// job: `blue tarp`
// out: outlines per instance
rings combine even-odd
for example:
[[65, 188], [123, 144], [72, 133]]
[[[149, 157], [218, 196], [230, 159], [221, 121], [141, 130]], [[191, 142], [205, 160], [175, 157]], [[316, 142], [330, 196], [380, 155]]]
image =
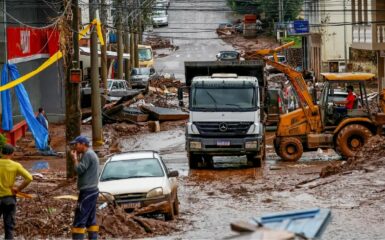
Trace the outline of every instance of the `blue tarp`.
[[[29, 96], [22, 83], [14, 87], [19, 103], [20, 110], [26, 121], [30, 130], [34, 136], [35, 142], [37, 148], [42, 151], [47, 150], [48, 146], [48, 131], [36, 120], [34, 112], [31, 104], [29, 98]], [[5, 91], [1, 92], [2, 108], [2, 126], [3, 130], [10, 130], [13, 128], [12, 111], [12, 104], [10, 96], [10, 90]], [[3, 85], [9, 82], [9, 75], [11, 80], [19, 79], [20, 75], [15, 65], [11, 64], [4, 64], [2, 72], [2, 76], [1, 83]]]

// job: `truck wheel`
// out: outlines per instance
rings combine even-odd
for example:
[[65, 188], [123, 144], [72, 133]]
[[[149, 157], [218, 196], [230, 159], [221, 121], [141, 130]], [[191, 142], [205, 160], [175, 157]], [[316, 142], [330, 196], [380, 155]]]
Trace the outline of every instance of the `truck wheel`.
[[208, 155], [204, 155], [203, 157], [204, 163], [204, 167], [210, 169], [214, 168], [213, 156]]
[[359, 150], [362, 146], [368, 142], [368, 140], [372, 135], [371, 131], [366, 127], [362, 125], [358, 124], [352, 124], [343, 128], [338, 134], [336, 144], [338, 149], [344, 157], [353, 157], [355, 154], [357, 150]]
[[257, 157], [255, 154], [248, 154], [247, 157], [247, 165], [251, 167], [260, 168], [262, 165], [262, 161], [261, 157]]
[[192, 169], [197, 169], [198, 167], [199, 162], [201, 162], [201, 156], [196, 154], [194, 154], [190, 152], [189, 154], [188, 152], [188, 158], [189, 168]]
[[278, 154], [284, 161], [296, 161], [300, 159], [303, 153], [303, 146], [301, 142], [298, 138], [291, 137], [287, 137], [282, 139], [279, 145]]

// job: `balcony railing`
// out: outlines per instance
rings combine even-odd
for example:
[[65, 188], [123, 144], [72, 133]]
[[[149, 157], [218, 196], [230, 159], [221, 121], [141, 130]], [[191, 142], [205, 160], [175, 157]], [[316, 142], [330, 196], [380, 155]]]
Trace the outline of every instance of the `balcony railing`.
[[385, 24], [376, 24], [377, 30], [377, 43], [385, 43]]
[[372, 43], [372, 26], [370, 25], [354, 25], [353, 28], [353, 43]]

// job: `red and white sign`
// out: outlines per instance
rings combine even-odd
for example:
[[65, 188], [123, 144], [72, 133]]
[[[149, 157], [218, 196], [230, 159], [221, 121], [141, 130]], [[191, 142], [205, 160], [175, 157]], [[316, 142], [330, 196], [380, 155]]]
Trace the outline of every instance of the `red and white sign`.
[[8, 63], [19, 63], [37, 59], [42, 58], [48, 58], [59, 50], [59, 32], [53, 29], [37, 29], [22, 27], [7, 27], [7, 45]]

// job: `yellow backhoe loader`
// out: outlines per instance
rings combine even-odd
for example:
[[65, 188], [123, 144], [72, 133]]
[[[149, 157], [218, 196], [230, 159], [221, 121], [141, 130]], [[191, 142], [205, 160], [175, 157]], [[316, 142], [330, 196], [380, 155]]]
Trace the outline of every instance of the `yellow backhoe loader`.
[[[328, 73], [322, 74], [325, 80], [323, 89], [318, 104], [309, 92], [305, 81], [301, 73], [295, 70], [288, 65], [278, 62], [277, 53], [291, 46], [295, 43], [291, 42], [275, 49], [260, 50], [255, 53], [258, 58], [262, 59], [268, 64], [287, 75], [296, 94], [299, 100], [300, 108], [286, 114], [281, 115], [278, 125], [274, 145], [276, 152], [283, 160], [292, 161], [296, 161], [301, 158], [304, 151], [314, 150], [318, 148], [334, 148], [344, 157], [350, 157], [354, 155], [357, 150], [365, 144], [372, 135], [382, 133], [385, 117], [384, 113], [372, 113], [369, 104], [366, 89], [366, 83], [374, 78], [375, 75], [367, 73]], [[336, 99], [336, 89], [340, 89], [348, 86], [354, 88], [355, 98], [353, 109], [347, 109], [342, 106], [338, 106]], [[380, 104], [385, 102], [385, 97], [382, 93]], [[274, 60], [269, 60], [268, 56], [274, 55]], [[385, 109], [385, 103], [379, 109]]]

